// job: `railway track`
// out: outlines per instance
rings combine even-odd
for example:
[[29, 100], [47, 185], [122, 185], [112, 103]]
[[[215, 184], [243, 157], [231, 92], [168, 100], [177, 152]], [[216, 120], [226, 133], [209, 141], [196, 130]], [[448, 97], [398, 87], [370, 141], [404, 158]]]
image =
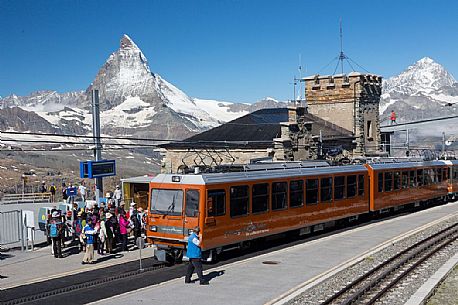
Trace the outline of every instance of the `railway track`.
[[342, 305], [357, 304], [374, 304], [398, 283], [431, 257], [442, 249], [449, 245], [458, 238], [458, 224], [454, 224], [418, 242], [395, 255], [364, 274], [358, 277], [324, 301], [321, 305], [330, 305], [338, 304]]

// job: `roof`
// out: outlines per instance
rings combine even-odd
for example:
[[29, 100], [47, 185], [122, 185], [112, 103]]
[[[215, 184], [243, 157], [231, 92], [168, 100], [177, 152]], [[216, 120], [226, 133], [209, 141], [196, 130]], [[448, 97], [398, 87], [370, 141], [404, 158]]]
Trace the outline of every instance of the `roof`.
[[[278, 170], [255, 171], [245, 172], [218, 173], [192, 174], [160, 174], [155, 177], [152, 182], [157, 183], [189, 184], [200, 185], [216, 184], [221, 183], [264, 180], [267, 179], [286, 179], [305, 176], [326, 175], [350, 173], [358, 173], [367, 172], [366, 166], [361, 165], [349, 165], [345, 166], [338, 166], [320, 167], [316, 168], [312, 167], [308, 168], [298, 168]], [[171, 177], [180, 177], [178, 182], [173, 182]]]
[[144, 176], [140, 176], [125, 178], [119, 180], [124, 183], [148, 183], [154, 180], [154, 176], [146, 175], [142, 175]]
[[[250, 147], [267, 148], [273, 146], [273, 139], [281, 136], [281, 127], [280, 123], [288, 122], [288, 108], [269, 108], [259, 110], [224, 124], [181, 141], [161, 145], [161, 147], [168, 148], [200, 147], [204, 146], [221, 147]], [[321, 129], [323, 140], [329, 139], [342, 138], [353, 138], [352, 132], [331, 123], [315, 116], [309, 113], [305, 113], [305, 121], [312, 122], [312, 135], [319, 135]]]
[[388, 169], [399, 169], [412, 168], [416, 168], [438, 166], [444, 166], [445, 163], [442, 161], [425, 161], [421, 162], [411, 162], [389, 163], [369, 163], [369, 166], [375, 170]]

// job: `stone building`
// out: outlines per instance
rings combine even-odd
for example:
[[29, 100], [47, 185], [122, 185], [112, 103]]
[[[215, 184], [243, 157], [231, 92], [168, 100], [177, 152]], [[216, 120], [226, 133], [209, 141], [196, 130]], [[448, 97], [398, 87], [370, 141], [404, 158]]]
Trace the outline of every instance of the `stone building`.
[[304, 78], [305, 86], [305, 94], [309, 113], [310, 113], [350, 131], [355, 137], [356, 144], [353, 154], [363, 156], [375, 156], [381, 153], [380, 147], [381, 143], [379, 113], [379, 106], [382, 87], [382, 77], [375, 75], [352, 72], [347, 75], [343, 74], [330, 76], [326, 75], [316, 75]]
[[353, 143], [354, 139], [351, 131], [344, 129], [308, 113], [306, 107], [299, 105], [293, 105], [287, 108], [262, 109], [182, 141], [173, 142], [161, 146], [163, 150], [162, 173], [174, 173], [197, 166], [213, 167], [224, 164], [246, 164], [255, 159], [270, 158], [275, 161], [295, 161], [311, 159], [316, 159], [321, 155], [328, 153], [351, 151], [354, 147]]

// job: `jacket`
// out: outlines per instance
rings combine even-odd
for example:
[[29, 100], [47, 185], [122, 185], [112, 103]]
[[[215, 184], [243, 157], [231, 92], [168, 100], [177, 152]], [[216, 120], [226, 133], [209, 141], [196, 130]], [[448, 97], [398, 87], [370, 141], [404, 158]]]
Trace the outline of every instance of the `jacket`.
[[120, 216], [119, 220], [120, 230], [120, 234], [128, 234], [127, 230], [129, 226], [129, 221], [124, 217]]
[[201, 253], [200, 242], [198, 236], [193, 232], [189, 237], [188, 239], [187, 252], [186, 256], [190, 259], [200, 258], [202, 257]]
[[88, 223], [83, 229], [83, 233], [85, 234], [86, 238], [86, 244], [94, 244], [95, 239], [95, 235], [97, 232], [97, 230], [93, 229]]

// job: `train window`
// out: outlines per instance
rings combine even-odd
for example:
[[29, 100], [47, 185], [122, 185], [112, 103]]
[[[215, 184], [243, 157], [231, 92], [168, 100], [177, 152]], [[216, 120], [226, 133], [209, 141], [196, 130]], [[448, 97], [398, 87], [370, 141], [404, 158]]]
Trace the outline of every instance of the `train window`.
[[443, 168], [443, 180], [447, 180], [448, 178], [448, 173], [446, 168]]
[[225, 209], [226, 207], [225, 202], [226, 198], [226, 194], [225, 190], [210, 190], [208, 191], [207, 200], [207, 215], [210, 216], [220, 216], [225, 215]]
[[393, 174], [392, 172], [385, 172], [384, 175], [384, 191], [387, 192], [392, 190]]
[[434, 180], [433, 178], [433, 183], [437, 184], [439, 181], [439, 176], [441, 176], [441, 170], [440, 168], [436, 168], [433, 170]]
[[264, 183], [260, 184], [256, 184], [252, 186], [252, 213], [257, 213], [264, 212], [268, 210], [269, 198], [269, 184], [267, 183]]
[[357, 184], [356, 175], [349, 175], [351, 176], [347, 176], [347, 190], [346, 188], [347, 194], [347, 198], [350, 198], [356, 196], [357, 188]]
[[399, 190], [401, 187], [401, 173], [399, 172], [394, 172], [394, 190]]
[[334, 178], [334, 199], [337, 200], [345, 198], [345, 176], [338, 176]]
[[327, 177], [325, 178], [321, 178], [320, 185], [320, 191], [321, 195], [320, 197], [320, 201], [323, 202], [331, 201], [332, 199], [332, 177]]
[[409, 184], [409, 178], [408, 173], [407, 171], [403, 171], [402, 174], [402, 180], [401, 178], [402, 182], [401, 181], [402, 185], [403, 190], [404, 189], [408, 188]]
[[423, 181], [423, 185], [427, 185], [431, 184], [430, 177], [430, 169], [424, 169]]
[[249, 199], [249, 187], [245, 185], [241, 186], [234, 186], [230, 188], [230, 216], [233, 217], [245, 215], [249, 214], [248, 213]]
[[423, 169], [418, 169], [417, 172], [417, 186], [422, 186], [423, 184]]
[[[438, 168], [437, 171], [436, 176], [437, 174], [437, 180], [439, 183], [443, 181], [442, 178], [442, 169]], [[450, 168], [450, 173], [452, 172], [452, 168]], [[453, 177], [452, 175], [451, 177]]]
[[272, 210], [276, 210], [283, 209], [287, 207], [287, 182], [273, 182], [272, 185]]
[[186, 201], [185, 210], [185, 215], [191, 217], [197, 217], [199, 213], [199, 191], [197, 190], [187, 190], [186, 192], [186, 196], [185, 203]]
[[161, 189], [153, 189], [151, 195], [151, 212], [160, 214], [177, 216], [182, 215], [183, 197], [183, 190]]
[[306, 203], [307, 205], [316, 204], [318, 201], [318, 179], [307, 179], [306, 182]]
[[416, 171], [410, 171], [409, 174], [409, 184], [411, 188], [417, 186], [416, 181]]
[[298, 207], [303, 205], [304, 203], [304, 181], [302, 180], [295, 180], [290, 182], [290, 207]]
[[449, 176], [454, 178], [452, 179], [458, 179], [458, 167], [453, 167], [453, 176], [451, 175]]
[[383, 192], [383, 174], [384, 173], [380, 172], [378, 174], [378, 192]]
[[358, 175], [358, 194], [359, 196], [363, 196], [364, 195], [365, 187], [364, 185], [365, 177], [364, 175]]
[[433, 169], [428, 169], [426, 170], [426, 174], [425, 176], [426, 180], [425, 184], [428, 185], [434, 183], [435, 178], [434, 177], [434, 173]]

